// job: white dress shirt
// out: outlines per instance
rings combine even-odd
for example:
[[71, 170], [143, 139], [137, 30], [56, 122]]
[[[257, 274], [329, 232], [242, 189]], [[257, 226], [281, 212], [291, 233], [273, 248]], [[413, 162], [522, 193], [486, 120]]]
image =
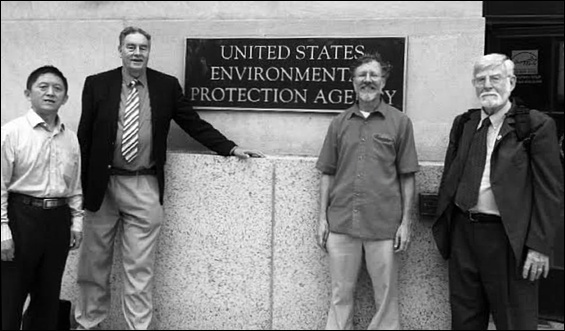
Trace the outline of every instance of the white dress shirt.
[[[494, 195], [491, 188], [490, 176], [491, 162], [491, 156], [496, 142], [499, 137], [499, 133], [507, 113], [511, 107], [511, 103], [508, 103], [505, 107], [489, 117], [492, 125], [488, 128], [487, 135], [487, 149], [485, 167], [482, 175], [477, 205], [471, 208], [470, 211], [488, 214], [500, 215], [499, 209], [496, 202]], [[478, 127], [480, 127], [484, 119], [489, 116], [483, 111], [481, 111], [481, 120]]]
[[82, 205], [83, 201], [80, 173], [81, 172], [80, 149], [76, 134], [64, 125], [57, 116], [56, 125], [53, 131], [49, 131], [48, 126], [40, 116], [30, 109], [25, 115], [7, 123], [1, 129], [1, 241], [12, 239], [7, 211], [8, 203], [9, 192], [19, 193], [39, 198], [67, 198], [72, 217], [72, 231], [82, 231], [83, 213]]

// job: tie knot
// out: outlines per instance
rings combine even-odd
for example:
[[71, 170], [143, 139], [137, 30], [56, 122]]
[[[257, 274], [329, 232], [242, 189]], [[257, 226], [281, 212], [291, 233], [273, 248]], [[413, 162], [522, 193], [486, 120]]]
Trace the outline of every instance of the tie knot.
[[490, 117], [486, 117], [482, 122], [481, 128], [488, 128], [491, 124], [491, 122]]
[[135, 79], [131, 81], [128, 85], [129, 88], [133, 88], [140, 82], [136, 79]]

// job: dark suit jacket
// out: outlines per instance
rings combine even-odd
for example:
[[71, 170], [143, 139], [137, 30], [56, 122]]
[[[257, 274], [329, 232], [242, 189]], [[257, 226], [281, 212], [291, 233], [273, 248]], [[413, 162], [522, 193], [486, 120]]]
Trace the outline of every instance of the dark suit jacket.
[[[518, 265], [522, 262], [525, 246], [547, 255], [550, 254], [557, 222], [563, 222], [560, 211], [563, 194], [563, 171], [560, 162], [555, 122], [548, 116], [536, 110], [530, 110], [531, 133], [529, 156], [526, 148], [527, 140], [518, 141], [515, 128], [516, 105], [513, 105], [503, 123], [492, 154], [490, 180], [494, 196], [499, 209], [504, 227]], [[438, 217], [433, 226], [433, 234], [440, 252], [446, 260], [450, 256], [450, 225], [454, 208], [454, 198], [461, 176], [472, 138], [480, 120], [480, 111], [476, 110], [457, 116], [452, 126], [439, 193], [437, 213]], [[457, 127], [464, 121], [462, 133], [458, 140]]]
[[[122, 79], [122, 68], [116, 69], [87, 77], [84, 86], [82, 97], [82, 113], [77, 134], [81, 149], [82, 171], [82, 182], [84, 198], [84, 206], [87, 210], [96, 211], [100, 208], [108, 184], [113, 157], [117, 130]], [[188, 99], [184, 96], [181, 88], [176, 78], [147, 68], [147, 78], [151, 110], [153, 151], [151, 156], [155, 162], [159, 186], [160, 202], [163, 203], [164, 181], [164, 165], [166, 160], [167, 138], [172, 118], [187, 133], [205, 146], [221, 155], [227, 156], [235, 145], [206, 121], [202, 120], [192, 108]]]

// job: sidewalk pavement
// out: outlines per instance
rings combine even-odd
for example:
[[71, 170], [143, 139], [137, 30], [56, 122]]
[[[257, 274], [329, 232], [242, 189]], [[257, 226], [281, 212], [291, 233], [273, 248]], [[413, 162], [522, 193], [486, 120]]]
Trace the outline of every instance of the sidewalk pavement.
[[[551, 331], [552, 330], [564, 330], [564, 325], [563, 323], [541, 320], [538, 324], [538, 328], [537, 330]], [[489, 324], [488, 330], [496, 330], [496, 328], [492, 320]]]

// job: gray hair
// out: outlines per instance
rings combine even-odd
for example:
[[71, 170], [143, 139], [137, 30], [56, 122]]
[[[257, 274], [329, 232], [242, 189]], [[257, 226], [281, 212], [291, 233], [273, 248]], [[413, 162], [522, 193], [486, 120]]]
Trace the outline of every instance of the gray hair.
[[130, 34], [139, 33], [146, 37], [149, 43], [150, 46], [151, 44], [151, 35], [139, 27], [129, 26], [122, 30], [119, 36], [119, 47], [121, 47], [126, 36]]
[[495, 68], [501, 66], [504, 68], [505, 72], [508, 76], [514, 76], [514, 66], [515, 68], [514, 62], [505, 55], [503, 54], [494, 53], [488, 54], [483, 56], [475, 62], [473, 70], [473, 76], [475, 76], [478, 72], [486, 70]]

